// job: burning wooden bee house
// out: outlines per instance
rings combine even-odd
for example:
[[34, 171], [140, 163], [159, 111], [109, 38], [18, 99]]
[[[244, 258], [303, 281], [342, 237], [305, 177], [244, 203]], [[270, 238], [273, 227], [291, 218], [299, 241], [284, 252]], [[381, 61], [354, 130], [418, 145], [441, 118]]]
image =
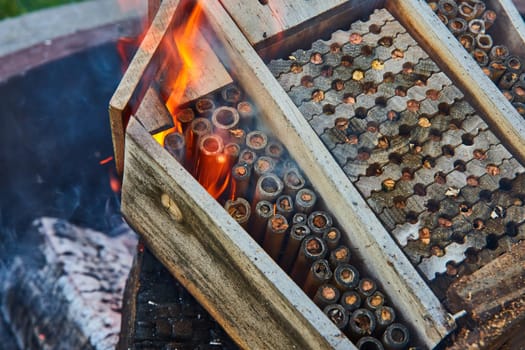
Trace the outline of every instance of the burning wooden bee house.
[[[123, 174], [122, 211], [128, 222], [140, 233], [154, 254], [243, 348], [317, 349], [322, 348], [402, 349], [410, 347], [435, 348], [456, 326], [456, 319], [476, 308], [456, 292], [464, 277], [483, 270], [485, 265], [522, 238], [524, 215], [522, 183], [525, 178], [525, 122], [521, 115], [521, 77], [522, 23], [515, 22], [517, 12], [508, 1], [395, 1], [310, 1], [304, 0], [244, 2], [238, 0], [198, 1], [163, 0], [145, 38], [109, 105], [117, 168]], [[494, 19], [500, 15], [507, 23]]]

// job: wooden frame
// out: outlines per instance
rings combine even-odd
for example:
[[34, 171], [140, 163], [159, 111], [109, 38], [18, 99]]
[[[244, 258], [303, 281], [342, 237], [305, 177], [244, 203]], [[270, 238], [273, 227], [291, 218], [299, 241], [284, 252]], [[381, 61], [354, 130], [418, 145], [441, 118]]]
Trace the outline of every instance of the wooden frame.
[[[302, 348], [331, 347], [351, 348], [350, 342], [336, 329], [307, 297], [229, 216], [223, 210], [151, 137], [147, 130], [133, 117], [127, 131], [122, 210], [127, 219], [145, 238], [154, 253], [186, 286], [241, 346], [251, 348], [256, 344], [266, 347], [288, 348], [292, 345]], [[386, 287], [393, 303], [402, 310], [405, 318], [425, 345], [433, 348], [455, 325], [439, 302], [336, 163], [266, 67], [261, 59], [222, 7], [217, 2], [204, 2], [203, 8], [213, 33], [217, 33], [217, 39], [210, 42], [220, 45], [227, 54], [228, 63], [243, 88], [260, 108], [266, 123], [285, 145], [307, 175], [325, 203], [339, 203], [331, 211], [344, 232], [352, 232], [353, 253], [360, 258], [370, 274]], [[248, 286], [247, 297], [234, 293], [234, 301], [218, 293], [224, 290], [241, 291], [244, 284]], [[283, 331], [282, 325], [286, 325], [287, 344], [273, 343]], [[255, 308], [258, 322], [247, 317]], [[231, 264], [243, 267], [232, 274]], [[211, 265], [215, 267], [206, 277]], [[251, 297], [252, 293], [257, 293], [259, 297]], [[345, 240], [351, 241], [347, 233]], [[260, 322], [261, 316], [267, 323]], [[183, 223], [176, 222], [183, 217]], [[346, 9], [351, 11], [351, 3]]]
[[[153, 19], [144, 39], [137, 51], [132, 61], [110, 101], [109, 112], [112, 134], [116, 167], [118, 174], [122, 174], [124, 166], [124, 146], [125, 142], [124, 135], [127, 122], [130, 116], [135, 113], [139, 102], [150, 89], [153, 78], [159, 75], [164, 67], [161, 56], [166, 55], [161, 49], [164, 42], [169, 36], [169, 31], [176, 19], [174, 15], [175, 11], [180, 4], [180, 0], [164, 0], [160, 5], [158, 0], [149, 2], [150, 17], [152, 11], [158, 8], [158, 15]], [[185, 103], [198, 97], [212, 92], [232, 82], [231, 78], [222, 64], [217, 60], [215, 55], [211, 54], [211, 49], [200, 32], [192, 43], [192, 50], [198, 50], [203, 56], [208, 55], [207, 63], [203, 69], [202, 80], [198, 82], [191, 82], [182, 96], [181, 104]], [[150, 132], [159, 131], [150, 128]]]
[[[117, 169], [124, 172], [122, 210], [127, 219], [144, 237], [157, 256], [219, 322], [240, 346], [248, 348], [354, 348], [303, 293], [238, 225], [224, 211], [185, 170], [176, 163], [151, 137], [150, 132], [157, 131], [132, 116], [126, 132], [125, 167], [124, 162], [124, 128], [130, 105], [142, 77], [157, 54], [160, 43], [174, 19], [179, 0], [164, 0], [143, 43], [110, 103], [110, 113]], [[246, 38], [251, 29], [263, 26], [267, 20], [243, 24], [235, 14], [242, 2], [234, 0], [222, 0], [223, 6], [214, 1], [203, 1], [202, 5], [215, 39], [210, 41], [212, 45], [219, 45], [226, 54], [225, 59], [243, 88], [261, 108], [263, 118], [295, 158], [326, 204], [339, 203], [331, 210], [344, 232], [352, 232], [352, 239], [344, 234], [372, 275], [389, 289], [393, 302], [406, 313], [405, 318], [414, 328], [425, 345], [432, 348], [454, 328], [454, 322], [390, 236], [265, 66], [260, 56], [267, 59], [278, 47], [287, 51], [299, 41], [316, 35], [305, 22], [315, 17], [324, 31], [378, 7], [387, 7], [431, 56], [440, 58], [438, 62], [481, 113], [487, 121], [520, 161], [525, 161], [525, 122], [492, 83], [455, 41], [439, 39], [451, 35], [424, 2], [413, 0], [392, 0], [367, 2], [330, 0], [318, 16], [313, 12], [304, 14], [304, 18], [293, 17], [284, 35]], [[523, 23], [516, 20], [516, 12], [509, 0], [488, 0], [501, 6], [513, 24], [509, 34], [514, 43], [523, 43]], [[232, 291], [229, 299], [224, 290]]]
[[[131, 103], [141, 82], [144, 77], [149, 66], [160, 46], [163, 39], [174, 18], [160, 15], [154, 18], [145, 37], [123, 77], [110, 101], [109, 110], [110, 122], [113, 140], [114, 154], [117, 172], [122, 175], [124, 164], [124, 136], [126, 124], [131, 114]], [[179, 4], [179, 0], [164, 0], [159, 8], [159, 14], [168, 13], [173, 13]]]
[[[352, 232], [351, 240], [347, 233], [346, 238], [354, 248], [355, 255], [362, 259], [371, 274], [384, 285], [388, 285], [392, 300], [405, 314], [405, 318], [412, 325], [417, 325], [416, 330], [421, 340], [429, 347], [433, 347], [447, 335], [454, 326], [454, 321], [446, 314], [445, 310], [382, 225], [308, 124], [302, 115], [266, 67], [232, 20], [217, 3], [211, 2], [203, 6], [212, 30], [216, 35], [223, 50], [228, 53], [228, 64], [236, 74], [238, 80], [248, 94], [261, 109], [263, 119], [276, 136], [285, 145], [326, 203], [339, 203], [330, 210], [344, 232]], [[352, 11], [352, 2], [349, 2], [345, 10]]]

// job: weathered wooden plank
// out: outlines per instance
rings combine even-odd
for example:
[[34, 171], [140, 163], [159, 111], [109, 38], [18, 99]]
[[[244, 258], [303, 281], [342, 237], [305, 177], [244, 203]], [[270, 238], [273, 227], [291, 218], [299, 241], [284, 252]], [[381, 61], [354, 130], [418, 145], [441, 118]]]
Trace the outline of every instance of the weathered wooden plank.
[[164, 130], [173, 127], [173, 120], [165, 105], [161, 102], [158, 93], [151, 86], [147, 91], [141, 103], [136, 112], [135, 117], [138, 119], [148, 132], [153, 134]]
[[148, 0], [148, 14], [147, 12], [148, 19], [148, 23], [150, 23], [151, 24], [157, 13], [160, 7], [162, 0]]
[[140, 232], [156, 256], [222, 326], [242, 348], [301, 349], [314, 349], [325, 348], [350, 349], [354, 348], [348, 340], [260, 247], [188, 173], [152, 138], [136, 119], [132, 118], [127, 128], [126, 147], [126, 163], [123, 187], [122, 210], [129, 223]]
[[[176, 55], [176, 52], [162, 52], [162, 43], [168, 31], [172, 29], [175, 23], [178, 0], [165, 0], [161, 4], [157, 13], [145, 37], [110, 101], [109, 111], [117, 173], [121, 174], [123, 169], [124, 145], [124, 129], [131, 112], [131, 102], [142, 84], [142, 90], [151, 92], [148, 79], [157, 75], [157, 70], [167, 66], [162, 73], [174, 76], [178, 74], [177, 69], [180, 69], [175, 59], [162, 61], [171, 55]], [[178, 100], [178, 104], [183, 104], [219, 89], [231, 83], [232, 79], [222, 63], [218, 59], [203, 36], [201, 32], [197, 30], [193, 39], [188, 44], [194, 59], [200, 63], [193, 70], [191, 76], [197, 78], [190, 81]], [[156, 121], [147, 121], [145, 117], [140, 119], [153, 131], [156, 127], [162, 128], [165, 123]], [[166, 92], [168, 96], [171, 92], [170, 87], [166, 87]], [[153, 114], [148, 112], [150, 119]]]
[[[439, 65], [469, 99], [478, 111], [482, 112], [487, 122], [498, 136], [505, 141], [511, 151], [521, 162], [525, 161], [525, 121], [516, 111], [487, 76], [485, 76], [479, 67], [470, 56], [465, 54], [464, 49], [443, 24], [426, 3], [419, 1], [401, 0], [399, 1], [387, 1], [386, 6], [404, 26], [423, 48], [428, 52], [431, 57], [440, 57]], [[511, 1], [505, 1], [508, 5]], [[418, 16], [412, 15], [418, 12]]]
[[221, 3], [233, 19], [251, 44], [255, 45], [263, 41], [276, 35], [283, 35], [282, 33], [310, 19], [318, 16], [346, 2], [346, 0], [333, 0], [310, 2], [306, 3], [302, 0], [278, 1], [271, 1], [265, 4], [254, 2], [251, 6], [247, 6], [246, 2], [241, 0], [221, 0]]
[[[188, 81], [183, 93], [176, 91], [177, 101], [177, 105], [183, 105], [200, 97], [207, 95], [224, 87], [233, 82], [232, 78], [224, 66], [213, 52], [209, 44], [199, 29], [195, 29], [194, 37], [186, 41], [187, 49], [191, 54], [192, 60], [194, 63], [188, 76], [192, 78]], [[164, 64], [162, 74], [174, 77], [178, 76], [177, 66], [172, 63], [169, 59]], [[162, 86], [163, 92], [169, 95], [171, 87], [167, 86]], [[166, 55], [175, 54], [167, 52]], [[181, 69], [188, 69], [184, 67]]]
[[211, 28], [227, 56], [232, 68], [244, 90], [254, 99], [254, 103], [261, 108], [261, 116], [268, 127], [275, 132], [276, 136], [287, 148], [312, 183], [317, 192], [323, 194], [325, 203], [339, 203], [331, 210], [344, 232], [352, 232], [352, 238], [345, 234], [347, 240], [351, 242], [363, 264], [369, 268], [371, 275], [385, 285], [391, 285], [392, 299], [397, 306], [406, 312], [405, 317], [411, 324], [418, 325], [416, 330], [422, 341], [431, 347], [441, 340], [451, 329], [443, 308], [373, 213], [328, 152], [290, 99], [284, 94], [282, 89], [235, 24], [215, 2], [206, 2], [202, 5]]
[[368, 1], [350, 0], [307, 1], [301, 0], [279, 1], [271, 1], [264, 5], [255, 3], [248, 7], [242, 0], [222, 0], [221, 2], [253, 47], [265, 58], [274, 58], [279, 55], [294, 51], [302, 46], [306, 42], [312, 42], [320, 37], [324, 37], [333, 31], [334, 26], [341, 28], [358, 18], [361, 13], [371, 13], [374, 8], [379, 8], [385, 0], [372, 0]]
[[109, 105], [109, 114], [112, 133], [114, 152], [117, 173], [122, 174], [124, 165], [124, 139], [125, 125], [130, 113], [130, 108], [129, 103], [140, 83], [149, 65], [159, 48], [162, 39], [168, 30], [173, 20], [173, 15], [180, 0], [164, 0], [161, 5], [156, 16], [147, 32], [145, 39], [141, 44], [111, 99]]

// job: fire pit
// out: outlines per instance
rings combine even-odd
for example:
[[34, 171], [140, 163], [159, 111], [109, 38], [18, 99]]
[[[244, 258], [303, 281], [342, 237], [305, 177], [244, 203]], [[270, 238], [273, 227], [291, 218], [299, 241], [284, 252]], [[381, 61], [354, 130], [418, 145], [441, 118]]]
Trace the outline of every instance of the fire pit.
[[[502, 95], [490, 86], [483, 90], [487, 77], [476, 71], [463, 74], [469, 60], [459, 55], [455, 44], [440, 40], [434, 49], [430, 45], [446, 28], [431, 26], [440, 21], [428, 8], [414, 1], [334, 2], [308, 7], [300, 14], [291, 12], [293, 4], [254, 4], [244, 8], [234, 0], [220, 3], [164, 1], [138, 53], [109, 106], [118, 171], [123, 172], [122, 210], [129, 223], [140, 232], [157, 258], [174, 274], [217, 320], [241, 347], [302, 348], [352, 348], [351, 341], [359, 347], [403, 347], [408, 345], [435, 347], [455, 326], [455, 319], [439, 301], [450, 287], [439, 276], [457, 276], [466, 248], [481, 249], [491, 241], [481, 232], [470, 234], [469, 223], [483, 230], [485, 213], [475, 206], [483, 191], [491, 193], [507, 192], [520, 182], [524, 123], [518, 113], [508, 113], [508, 103]], [[489, 212], [492, 220], [502, 217], [508, 207], [494, 204]], [[453, 236], [450, 228], [455, 224], [452, 211], [466, 224]], [[476, 160], [484, 172], [468, 177]], [[408, 15], [410, 11], [424, 14], [419, 21]], [[481, 191], [471, 194], [462, 182]], [[520, 208], [514, 208], [513, 218], [520, 217]], [[494, 187], [494, 176], [502, 180]]]

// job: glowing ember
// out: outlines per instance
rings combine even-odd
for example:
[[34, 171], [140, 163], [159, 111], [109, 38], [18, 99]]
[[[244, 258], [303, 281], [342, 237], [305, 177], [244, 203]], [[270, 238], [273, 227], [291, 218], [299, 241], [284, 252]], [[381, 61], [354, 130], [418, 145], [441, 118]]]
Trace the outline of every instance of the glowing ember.
[[113, 156], [110, 156], [100, 161], [99, 162], [100, 165], [104, 165], [108, 163], [113, 160]]

